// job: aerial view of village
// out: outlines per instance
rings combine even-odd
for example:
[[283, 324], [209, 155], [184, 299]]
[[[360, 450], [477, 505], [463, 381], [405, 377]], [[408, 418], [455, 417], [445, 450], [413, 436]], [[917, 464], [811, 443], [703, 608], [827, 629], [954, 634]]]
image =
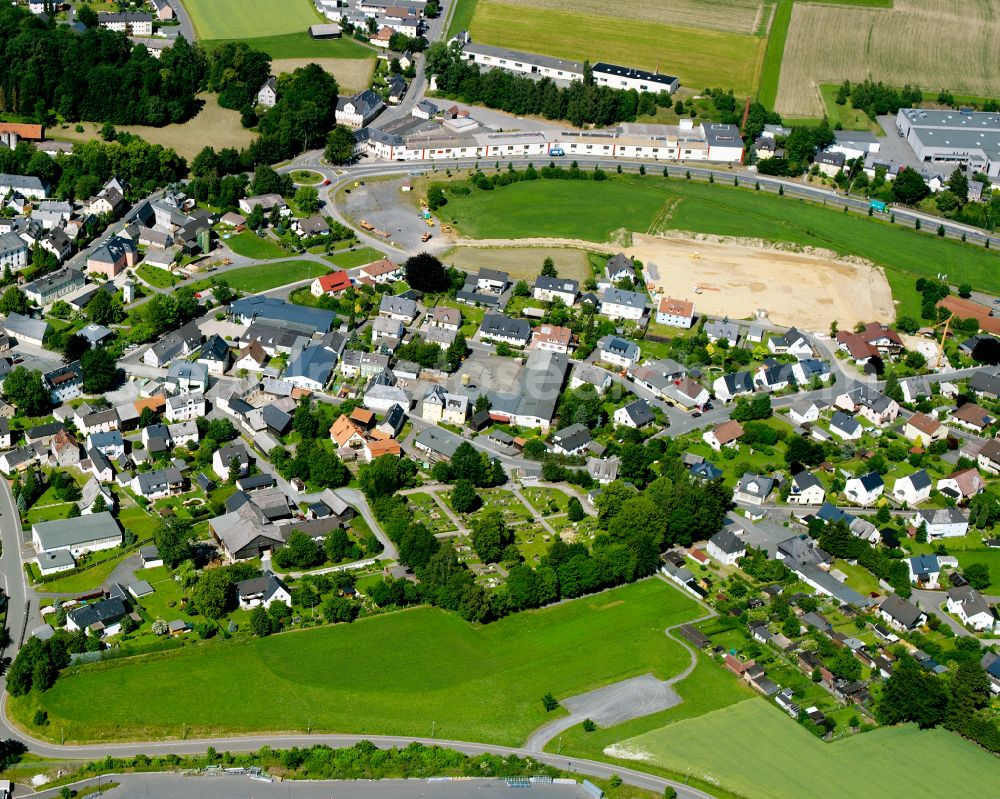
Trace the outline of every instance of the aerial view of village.
[[13, 0], [0, 6], [0, 799], [95, 797], [321, 799], [505, 799], [517, 788], [548, 799], [888, 799], [946, 793], [968, 799], [1000, 798], [1000, 16], [992, 0], [649, 0], [641, 5], [559, 0]]

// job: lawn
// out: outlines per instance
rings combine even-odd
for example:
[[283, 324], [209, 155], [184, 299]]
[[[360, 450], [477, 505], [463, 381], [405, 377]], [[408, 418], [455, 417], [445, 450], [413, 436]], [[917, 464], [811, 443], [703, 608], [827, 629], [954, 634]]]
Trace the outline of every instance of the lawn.
[[565, 493], [557, 489], [538, 487], [529, 487], [522, 490], [522, 494], [536, 511], [545, 516], [563, 513], [567, 512], [569, 496]]
[[[897, 286], [892, 270], [912, 287], [916, 277], [934, 277], [940, 272], [959, 274], [976, 288], [993, 293], [1000, 291], [1000, 263], [995, 252], [980, 247], [919, 232], [886, 221], [834, 211], [817, 204], [744, 188], [648, 176], [630, 176], [577, 185], [575, 181], [524, 181], [490, 192], [478, 192], [451, 199], [447, 207], [464, 234], [473, 238], [559, 237], [604, 242], [626, 219], [630, 230], [665, 233], [674, 230], [738, 237], [752, 237], [829, 249], [841, 255], [863, 257], [890, 269], [890, 285]], [[547, 214], [536, 213], [539, 206], [551, 209]], [[657, 217], [670, 201], [668, 212]], [[916, 297], [904, 296], [908, 304]]]
[[169, 288], [175, 285], [180, 279], [173, 274], [157, 267], [142, 263], [136, 269], [137, 276], [145, 282], [154, 287], [161, 288]]
[[140, 507], [135, 506], [126, 508], [122, 508], [118, 514], [119, 524], [135, 533], [140, 541], [150, 538], [159, 524], [158, 519]]
[[777, 95], [783, 55], [793, 8], [794, 0], [777, 0], [777, 4], [772, 21], [761, 68], [757, 100], [768, 108], [773, 108]]
[[95, 559], [105, 557], [109, 558], [95, 566], [70, 573], [65, 576], [55, 580], [37, 585], [35, 589], [41, 593], [79, 593], [98, 588], [108, 577], [114, 569], [127, 555], [123, 554], [110, 557], [108, 552], [99, 552], [92, 555]]
[[260, 38], [265, 31], [271, 38], [281, 34], [299, 33], [307, 36], [306, 30], [310, 25], [325, 22], [308, 0], [287, 0], [279, 4], [266, 0], [184, 0], [184, 6], [192, 18], [199, 40], [251, 39]]
[[[913, 726], [887, 728], [831, 743], [822, 742], [761, 697], [694, 718], [627, 740], [620, 746], [636, 755], [646, 753], [644, 761], [721, 786], [748, 799], [864, 799], [875, 796], [893, 797], [925, 795], [927, 785], [949, 785], [949, 792], [971, 799], [994, 797], [1000, 770], [996, 758], [954, 734], [942, 729], [922, 731]], [[919, 751], [919, 768], [913, 768], [913, 755]]]
[[261, 237], [250, 231], [246, 231], [222, 239], [222, 243], [238, 255], [259, 260], [280, 258], [288, 255], [279, 245], [269, 238]]
[[[327, 22], [312, 16], [306, 23], [289, 32], [279, 28], [271, 29], [272, 11], [275, 7], [266, 0], [252, 0], [245, 7], [251, 7], [258, 4], [267, 4], [268, 31], [275, 30], [279, 35], [254, 35], [230, 34], [226, 36], [214, 36], [209, 40], [199, 42], [207, 49], [211, 50], [229, 40], [249, 39], [252, 47], [268, 54], [274, 59], [369, 59], [372, 52], [351, 38], [329, 39], [312, 39], [307, 31], [308, 25]], [[304, 3], [307, 14], [310, 10], [307, 0], [289, 0], [280, 6], [283, 13], [290, 10], [297, 13], [299, 3]], [[212, 8], [226, 7], [224, 2], [211, 4]], [[207, 0], [187, 0], [188, 6], [193, 2], [201, 4]]]
[[765, 39], [742, 33], [689, 27], [629, 17], [606, 16], [566, 7], [560, 10], [479, 0], [469, 29], [474, 41], [579, 61], [604, 61], [678, 76], [682, 85], [698, 90], [713, 86], [732, 88], [736, 94], [745, 96], [755, 88]]
[[[314, 261], [289, 260], [246, 267], [229, 271], [221, 275], [233, 290], [251, 293], [261, 292], [289, 284], [317, 277], [326, 274], [329, 270]], [[211, 280], [202, 280], [190, 285], [195, 292], [205, 290], [211, 286]]]
[[[539, 700], [549, 690], [559, 699], [650, 671], [663, 679], [687, 664], [687, 652], [664, 636], [662, 630], [700, 612], [689, 598], [660, 580], [653, 579], [538, 611], [516, 614], [487, 626], [475, 626], [439, 609], [423, 608], [369, 618], [355, 623], [278, 635], [263, 639], [221, 641], [185, 649], [135, 663], [106, 663], [65, 673], [51, 690], [11, 701], [11, 710], [21, 723], [28, 724], [39, 703], [48, 711], [50, 725], [32, 732], [45, 736], [64, 730], [67, 741], [176, 737], [184, 731], [191, 736], [301, 730], [426, 735], [435, 721], [439, 737], [517, 745], [548, 717]], [[121, 702], [121, 696], [146, 696], [143, 702]]]
[[317, 185], [323, 181], [323, 174], [311, 170], [304, 169], [300, 170], [295, 170], [290, 173], [291, 178], [296, 184], [305, 185]]
[[41, 522], [64, 519], [69, 518], [70, 511], [74, 507], [75, 503], [70, 502], [66, 503], [45, 504], [43, 505], [37, 504], [27, 511], [26, 516], [26, 525], [30, 525]]
[[476, 10], [478, 0], [453, 0], [454, 9], [449, 27], [447, 33], [447, 38], [449, 39], [459, 32], [468, 30], [470, 26]]
[[[973, 564], [985, 564], [989, 569], [991, 581], [991, 587], [986, 593], [993, 594], [1000, 593], [1000, 549], [972, 549], [963, 551], [953, 550], [949, 547], [949, 552], [958, 559], [960, 567], [964, 569]], [[949, 539], [944, 539], [945, 546], [948, 547]]]
[[350, 269], [368, 264], [381, 259], [385, 257], [384, 253], [370, 247], [363, 247], [356, 249], [347, 251], [327, 256], [327, 260], [333, 265], [342, 269]]

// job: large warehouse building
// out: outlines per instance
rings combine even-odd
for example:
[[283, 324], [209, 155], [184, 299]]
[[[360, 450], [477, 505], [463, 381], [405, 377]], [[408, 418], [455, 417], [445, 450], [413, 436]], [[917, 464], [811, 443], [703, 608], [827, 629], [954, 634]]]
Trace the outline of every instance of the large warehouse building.
[[1000, 114], [968, 111], [942, 111], [908, 108], [899, 110], [896, 119], [896, 126], [901, 136], [905, 137], [919, 160], [930, 165], [950, 169], [956, 166], [965, 167], [970, 173], [979, 172], [995, 177], [1000, 176]]

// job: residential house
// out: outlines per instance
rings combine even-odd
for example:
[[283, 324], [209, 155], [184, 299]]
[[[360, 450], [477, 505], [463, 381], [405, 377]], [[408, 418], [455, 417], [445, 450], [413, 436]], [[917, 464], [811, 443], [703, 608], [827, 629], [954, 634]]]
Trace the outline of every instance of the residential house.
[[724, 565], [733, 565], [746, 554], [746, 544], [728, 529], [723, 529], [710, 538], [706, 548], [706, 553], [715, 560]]
[[982, 434], [988, 426], [992, 424], [995, 420], [985, 409], [974, 403], [970, 402], [964, 404], [951, 413], [950, 420], [960, 426], [978, 433]]
[[755, 373], [754, 378], [756, 386], [764, 390], [771, 392], [784, 390], [795, 382], [794, 369], [792, 364], [780, 362], [773, 358], [767, 358]]
[[614, 320], [620, 320], [639, 321], [645, 313], [647, 298], [645, 294], [611, 287], [604, 291], [600, 303], [600, 314]]
[[847, 499], [852, 503], [866, 507], [874, 504], [883, 493], [885, 486], [881, 475], [875, 470], [859, 476], [851, 478], [846, 481], [844, 493]]
[[351, 378], [359, 376], [369, 378], [388, 368], [390, 358], [380, 353], [371, 353], [355, 350], [345, 350], [337, 368], [344, 377]]
[[269, 608], [273, 602], [279, 602], [291, 608], [292, 602], [291, 595], [286, 585], [268, 570], [262, 576], [237, 582], [237, 594], [240, 610], [251, 610], [257, 607]]
[[619, 253], [607, 259], [605, 272], [608, 279], [612, 282], [617, 282], [621, 280], [628, 280], [635, 281], [637, 276], [633, 261], [623, 253]]
[[440, 460], [449, 460], [463, 441], [461, 437], [442, 428], [436, 427], [429, 427], [418, 434], [414, 441], [414, 447], [428, 456], [428, 460], [432, 462]]
[[842, 411], [838, 410], [833, 414], [830, 424], [830, 432], [844, 440], [849, 441], [861, 438], [863, 431], [861, 424], [852, 416]]
[[140, 472], [132, 479], [131, 488], [137, 495], [149, 500], [153, 500], [179, 493], [184, 489], [184, 479], [179, 469], [174, 466], [170, 466], [165, 468], [144, 473]]
[[637, 429], [645, 426], [655, 421], [655, 417], [648, 403], [643, 399], [637, 399], [614, 411], [613, 417], [615, 424]]
[[576, 389], [583, 385], [590, 385], [594, 387], [598, 394], [603, 394], [610, 386], [612, 382], [612, 377], [606, 370], [584, 363], [575, 363], [570, 377], [569, 388]]
[[947, 507], [938, 509], [919, 510], [913, 518], [913, 525], [918, 527], [922, 524], [926, 525], [929, 540], [936, 540], [942, 538], [960, 537], [967, 534], [969, 526], [968, 515], [957, 507]]
[[343, 459], [349, 451], [356, 454], [364, 448], [366, 441], [362, 430], [346, 415], [341, 415], [334, 421], [329, 430], [330, 439], [337, 447]]
[[1000, 397], [1000, 375], [980, 370], [974, 373], [969, 379], [968, 384], [968, 388], [977, 394], [986, 398], [995, 400]]
[[245, 502], [236, 509], [209, 521], [209, 528], [227, 558], [236, 561], [259, 557], [285, 545], [285, 539], [281, 528], [269, 522], [252, 502]]
[[572, 333], [571, 328], [546, 324], [542, 324], [532, 333], [532, 347], [544, 350], [568, 354], [572, 343]]
[[638, 363], [641, 356], [641, 349], [636, 343], [609, 333], [598, 342], [598, 359], [603, 362], [615, 365], [626, 369]]
[[147, 349], [143, 355], [143, 361], [147, 366], [162, 367], [175, 358], [190, 355], [202, 344], [203, 335], [195, 322], [191, 321], [164, 337]]
[[298, 388], [313, 391], [322, 391], [329, 382], [337, 361], [337, 356], [334, 351], [326, 347], [310, 346], [302, 349], [295, 353], [289, 362], [283, 374], [283, 379]]
[[552, 448], [556, 453], [569, 456], [580, 455], [587, 450], [593, 440], [589, 430], [583, 424], [575, 423], [555, 432], [552, 437]]
[[908, 419], [903, 429], [904, 437], [919, 444], [929, 444], [947, 436], [946, 428], [937, 420], [921, 412], [916, 412]]
[[[66, 629], [71, 632], [83, 631], [88, 635], [99, 637], [108, 637], [116, 635], [121, 632], [121, 622], [129, 612], [124, 600], [116, 595], [106, 599], [76, 607], [67, 614], [66, 621]], [[104, 14], [100, 16], [150, 16], [121, 14], [113, 15]]]
[[338, 96], [335, 117], [337, 123], [357, 128], [365, 127], [385, 109], [385, 104], [379, 96], [370, 89], [366, 89], [353, 96]]
[[134, 241], [120, 236], [116, 236], [92, 252], [87, 259], [86, 271], [98, 273], [110, 279], [116, 277], [127, 268], [135, 267], [139, 259], [139, 253]]
[[997, 622], [996, 615], [983, 595], [970, 586], [963, 586], [950, 589], [947, 596], [946, 605], [948, 611], [958, 617], [962, 624], [980, 632], [992, 632]]
[[579, 282], [575, 280], [539, 275], [535, 281], [532, 292], [533, 298], [544, 302], [551, 302], [556, 299], [560, 300], [567, 306], [572, 306], [575, 302], [579, 292]]
[[483, 341], [490, 341], [501, 342], [515, 346], [523, 347], [528, 344], [531, 334], [531, 327], [527, 320], [521, 319], [512, 319], [502, 314], [496, 313], [487, 313], [484, 317], [478, 332], [478, 338]]
[[788, 502], [794, 504], [819, 506], [825, 501], [825, 488], [818, 478], [810, 472], [803, 470], [794, 475], [791, 480]]
[[926, 614], [913, 604], [893, 594], [887, 597], [878, 608], [878, 615], [893, 628], [899, 631], [906, 631], [913, 630], [925, 623], [927, 618]]
[[358, 274], [359, 279], [368, 281], [378, 284], [385, 284], [394, 282], [404, 279], [405, 273], [403, 267], [386, 258], [384, 258], [360, 267]]
[[206, 367], [209, 374], [220, 376], [224, 375], [229, 366], [230, 360], [230, 352], [228, 343], [219, 335], [213, 335], [203, 344], [197, 358], [197, 363]]
[[761, 506], [771, 494], [777, 482], [772, 478], [749, 473], [745, 473], [738, 482], [733, 495], [734, 502]]
[[[661, 391], [654, 392], [663, 400], [675, 406], [687, 411], [703, 408], [709, 400], [709, 393], [696, 381], [688, 377], [682, 377], [666, 384]], [[651, 362], [648, 366], [659, 362]], [[636, 382], [640, 382], [637, 377]]]
[[795, 382], [801, 386], [829, 383], [832, 378], [832, 373], [829, 364], [815, 358], [803, 358], [792, 365], [792, 374]]
[[724, 375], [713, 382], [713, 391], [716, 397], [723, 402], [727, 402], [739, 396], [753, 393], [755, 389], [754, 375], [748, 371], [741, 371]]
[[929, 381], [926, 376], [920, 375], [908, 378], [899, 381], [900, 388], [902, 392], [904, 402], [909, 403], [916, 403], [921, 399], [930, 398], [933, 392]]
[[75, 361], [44, 374], [44, 381], [48, 389], [52, 403], [56, 405], [66, 402], [82, 395], [84, 382], [82, 369], [80, 361]]
[[236, 362], [234, 366], [237, 371], [257, 372], [261, 372], [268, 359], [268, 355], [258, 341], [253, 341], [242, 349], [238, 354]]
[[733, 420], [729, 420], [717, 426], [712, 430], [705, 433], [702, 437], [705, 442], [716, 451], [721, 451], [723, 447], [728, 447], [732, 448], [738, 446], [739, 439], [743, 434], [743, 429], [739, 422]]
[[168, 397], [166, 404], [165, 418], [170, 421], [177, 421], [194, 420], [205, 416], [207, 412], [207, 404], [204, 393], [192, 393]]
[[91, 478], [83, 487], [80, 500], [78, 504], [83, 516], [92, 515], [95, 511], [99, 498], [103, 501], [104, 509], [113, 512], [116, 505], [116, 498], [114, 494], [111, 490], [104, 486], [95, 478]]
[[252, 213], [257, 206], [260, 206], [263, 212], [268, 213], [276, 209], [282, 215], [286, 214], [289, 210], [285, 201], [281, 195], [276, 193], [269, 193], [240, 199], [238, 203], [241, 212], [248, 215]]
[[381, 341], [393, 350], [401, 342], [405, 333], [405, 329], [403, 323], [399, 320], [380, 316], [372, 320], [371, 329], [371, 342], [373, 346], [378, 344]]
[[590, 477], [601, 485], [605, 485], [617, 479], [621, 461], [616, 455], [609, 458], [587, 458], [587, 471]]
[[685, 329], [690, 329], [694, 320], [694, 304], [689, 301], [664, 296], [659, 299], [656, 310], [656, 320], [658, 324]]
[[878, 427], [882, 427], [893, 422], [899, 414], [899, 405], [895, 401], [874, 389], [864, 386], [858, 386], [836, 397], [834, 406], [845, 411], [858, 414]]
[[893, 487], [893, 496], [895, 500], [913, 506], [925, 501], [929, 498], [934, 483], [924, 468], [911, 474], [901, 477], [896, 480]]
[[397, 379], [391, 370], [386, 369], [371, 378], [366, 386], [362, 400], [365, 407], [373, 411], [384, 413], [396, 403], [409, 410], [412, 399], [409, 394], [397, 384]]
[[978, 467], [990, 474], [995, 475], [1000, 474], [1000, 442], [996, 439], [989, 439], [982, 447], [977, 454], [976, 458]]
[[409, 298], [387, 294], [383, 294], [380, 303], [379, 312], [380, 316], [393, 320], [397, 320], [407, 325], [412, 324], [418, 314], [416, 302]]
[[386, 413], [383, 418], [376, 426], [374, 435], [380, 435], [395, 438], [401, 431], [405, 423], [407, 416], [406, 412], [401, 405], [395, 403]]
[[79, 443], [75, 437], [65, 429], [53, 436], [50, 446], [52, 460], [60, 467], [79, 466], [81, 460]]
[[975, 468], [969, 468], [955, 472], [949, 476], [938, 481], [937, 488], [941, 493], [961, 504], [985, 490], [986, 484]]
[[740, 329], [738, 323], [725, 319], [721, 320], [710, 320], [706, 322], [703, 329], [710, 342], [714, 343], [724, 339], [731, 348], [738, 343]]
[[277, 96], [277, 90], [276, 77], [272, 75], [268, 77], [257, 93], [257, 104], [268, 108], [272, 107], [276, 104]]
[[[213, 455], [212, 464], [213, 470], [222, 480], [227, 481], [246, 475], [249, 470], [251, 459], [243, 443], [235, 443], [216, 450]], [[236, 475], [231, 474], [232, 467], [236, 468]]]
[[347, 271], [336, 270], [327, 274], [314, 279], [310, 288], [311, 293], [314, 297], [329, 296], [335, 296], [341, 292], [351, 287], [351, 281]]
[[300, 237], [308, 239], [314, 237], [325, 236], [330, 233], [330, 226], [326, 219], [320, 214], [317, 213], [302, 219], [298, 219], [293, 223], [296, 231]]
[[447, 393], [440, 385], [431, 385], [423, 399], [421, 411], [421, 418], [434, 423], [443, 422], [459, 426], [464, 425], [469, 411], [469, 398], [463, 395]]
[[839, 331], [836, 337], [839, 349], [850, 354], [856, 363], [862, 364], [874, 357], [896, 356], [903, 350], [903, 344], [897, 332], [887, 326], [875, 322], [867, 324], [861, 332]]
[[442, 305], [438, 305], [431, 309], [427, 314], [425, 318], [425, 328], [436, 328], [452, 332], [457, 333], [461, 327], [462, 323], [462, 315], [459, 309]]
[[[205, 393], [209, 386], [209, 367], [206, 363], [202, 363], [199, 355], [199, 362], [183, 361], [176, 361], [170, 365], [163, 386], [169, 391], [177, 393], [187, 393], [192, 392]], [[222, 346], [227, 346], [222, 340]]]
[[935, 589], [939, 587], [939, 578], [941, 571], [941, 565], [937, 556], [932, 554], [924, 554], [905, 559], [908, 569], [910, 582], [926, 589]]
[[805, 399], [801, 399], [792, 404], [789, 410], [789, 418], [797, 424], [801, 425], [818, 421], [821, 408], [819, 403], [813, 400]]

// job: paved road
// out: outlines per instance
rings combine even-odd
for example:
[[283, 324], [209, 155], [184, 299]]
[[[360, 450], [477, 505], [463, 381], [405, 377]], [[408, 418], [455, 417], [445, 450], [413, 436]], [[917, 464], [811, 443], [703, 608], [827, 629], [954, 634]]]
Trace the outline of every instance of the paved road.
[[193, 43], [197, 40], [194, 24], [183, 3], [182, 0], [168, 0], [179, 23], [180, 33], [189, 43]]

